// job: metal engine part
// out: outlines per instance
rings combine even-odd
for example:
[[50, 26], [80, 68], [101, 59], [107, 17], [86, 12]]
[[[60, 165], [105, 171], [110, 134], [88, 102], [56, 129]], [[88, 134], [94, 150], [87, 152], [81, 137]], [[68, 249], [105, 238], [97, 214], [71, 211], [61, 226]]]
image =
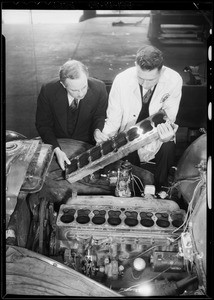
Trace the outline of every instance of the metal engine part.
[[175, 174], [175, 184], [178, 190], [184, 199], [188, 204], [187, 214], [188, 216], [186, 223], [186, 228], [185, 232], [181, 234], [181, 253], [186, 261], [188, 261], [192, 264], [194, 263], [197, 267], [197, 271], [200, 285], [206, 291], [207, 255], [207, 191], [206, 193], [207, 185], [207, 134], [203, 134], [193, 142], [185, 151], [178, 164], [176, 173]]
[[105, 141], [91, 148], [85, 152], [71, 159], [70, 164], [66, 166], [65, 174], [65, 178], [71, 183], [83, 178], [84, 177], [93, 173], [98, 170], [103, 168], [108, 165], [118, 160], [132, 152], [150, 143], [155, 140], [159, 139], [156, 126], [161, 123], [163, 123], [167, 120], [167, 116], [164, 110], [162, 110], [157, 113], [149, 117], [138, 123], [133, 126], [128, 130], [121, 132]]
[[166, 251], [154, 251], [154, 252], [151, 257], [151, 261], [152, 267], [155, 272], [169, 271], [178, 272], [184, 271], [185, 267], [183, 259], [179, 254], [178, 252]]
[[[132, 198], [119, 198], [111, 196], [77, 196], [77, 199], [71, 199], [70, 203], [61, 205], [57, 218], [56, 225], [56, 233], [52, 236], [51, 249], [52, 255], [56, 255], [64, 251], [64, 259], [66, 264], [86, 275], [90, 277], [96, 277], [97, 273], [101, 273], [112, 279], [116, 279], [123, 274], [124, 268], [129, 261], [150, 248], [165, 251], [179, 251], [175, 244], [171, 243], [171, 239], [176, 239], [180, 233], [181, 227], [185, 217], [185, 211], [179, 208], [177, 204], [170, 200], [159, 200], [153, 197], [145, 198], [136, 197]], [[172, 232], [176, 229], [175, 233]]]
[[[28, 193], [38, 192], [42, 187], [53, 155], [52, 146], [47, 144], [43, 144], [39, 139], [31, 140], [19, 140], [15, 139], [8, 142], [6, 142], [6, 208], [7, 224], [10, 217], [14, 210], [17, 203], [17, 198], [20, 192], [27, 194]], [[12, 137], [16, 138], [17, 134], [12, 135], [12, 132], [10, 135], [10, 140]]]
[[[203, 134], [192, 143], [185, 151], [178, 163], [176, 172], [175, 173], [175, 182], [177, 185], [180, 192], [185, 200], [186, 200], [188, 204], [191, 200], [198, 183], [202, 180], [206, 182], [206, 174], [207, 152], [206, 154], [207, 149], [206, 144], [207, 146], [207, 135]], [[196, 198], [199, 199], [199, 197]]]
[[19, 133], [14, 131], [6, 130], [6, 142], [8, 142], [16, 140], [22, 140], [27, 139], [27, 137]]

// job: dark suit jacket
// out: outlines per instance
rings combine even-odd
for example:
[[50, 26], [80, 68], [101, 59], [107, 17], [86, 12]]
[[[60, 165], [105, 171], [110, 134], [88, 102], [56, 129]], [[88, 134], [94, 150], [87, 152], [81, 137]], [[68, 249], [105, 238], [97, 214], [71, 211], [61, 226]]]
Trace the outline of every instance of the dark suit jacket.
[[86, 96], [79, 102], [79, 114], [75, 129], [72, 136], [68, 134], [67, 127], [67, 115], [68, 103], [67, 92], [58, 79], [50, 82], [42, 86], [37, 102], [36, 121], [36, 128], [44, 143], [53, 145], [53, 148], [60, 147], [57, 141], [58, 138], [70, 138], [93, 144], [94, 144], [93, 133], [96, 128], [102, 130], [104, 125], [108, 100], [108, 96], [104, 82], [93, 78], [88, 78], [88, 90]]

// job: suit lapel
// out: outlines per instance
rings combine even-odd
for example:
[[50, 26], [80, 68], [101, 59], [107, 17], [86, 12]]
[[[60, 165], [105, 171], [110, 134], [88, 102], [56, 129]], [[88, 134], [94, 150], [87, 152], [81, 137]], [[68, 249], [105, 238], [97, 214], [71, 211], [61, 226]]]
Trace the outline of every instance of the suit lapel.
[[[68, 134], [67, 129], [67, 106], [68, 100], [66, 91], [60, 83], [59, 82], [60, 86], [57, 93], [56, 92], [56, 97], [54, 103], [54, 108], [57, 119], [65, 133]], [[88, 115], [89, 114], [91, 110], [91, 106], [93, 99], [93, 92], [90, 86], [85, 97], [80, 101], [79, 108], [79, 115], [76, 127], [78, 127], [78, 124], [84, 121], [84, 116]]]
[[160, 109], [161, 109], [162, 106], [160, 102], [160, 93], [162, 89], [162, 84], [160, 83], [158, 83], [154, 92], [151, 99], [149, 106], [149, 114], [151, 115], [156, 112]]
[[68, 134], [67, 131], [67, 107], [68, 103], [67, 92], [61, 85], [57, 93], [56, 94], [56, 100], [54, 103], [54, 107], [57, 119], [61, 126], [64, 131]]
[[130, 86], [130, 90], [131, 94], [129, 98], [129, 100], [131, 99], [133, 100], [129, 101], [130, 109], [133, 113], [133, 114], [138, 115], [140, 110], [141, 110], [142, 106], [142, 102], [140, 88], [138, 82], [139, 81], [133, 81]]
[[79, 104], [79, 114], [77, 122], [76, 127], [77, 128], [81, 127], [81, 123], [84, 123], [85, 120], [87, 115], [89, 115], [92, 108], [93, 100], [93, 92], [91, 88], [89, 87], [87, 92], [84, 98], [82, 99], [81, 100]]
[[166, 93], [167, 89], [168, 91], [168, 86], [165, 77], [165, 67], [163, 66], [161, 75], [159, 81], [153, 94], [153, 96], [150, 103], [149, 107], [149, 111], [150, 115], [155, 113], [162, 108], [163, 103], [161, 101], [163, 97]]

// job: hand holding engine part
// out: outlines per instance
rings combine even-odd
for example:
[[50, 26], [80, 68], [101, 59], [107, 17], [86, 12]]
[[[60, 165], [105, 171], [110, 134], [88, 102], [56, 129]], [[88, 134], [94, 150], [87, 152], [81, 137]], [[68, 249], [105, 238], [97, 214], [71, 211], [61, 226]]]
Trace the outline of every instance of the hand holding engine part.
[[165, 123], [158, 124], [157, 127], [157, 131], [159, 135], [161, 141], [163, 142], [167, 142], [173, 139], [178, 128], [178, 125], [170, 122], [170, 121], [167, 120]]
[[70, 161], [65, 153], [66, 152], [64, 152], [58, 147], [57, 146], [54, 150], [54, 152], [57, 158], [57, 160], [62, 170], [65, 170], [65, 164], [69, 164], [70, 166]]
[[96, 142], [96, 143], [100, 143], [105, 141], [109, 139], [109, 136], [105, 134], [99, 129], [95, 129], [94, 134], [94, 138]]

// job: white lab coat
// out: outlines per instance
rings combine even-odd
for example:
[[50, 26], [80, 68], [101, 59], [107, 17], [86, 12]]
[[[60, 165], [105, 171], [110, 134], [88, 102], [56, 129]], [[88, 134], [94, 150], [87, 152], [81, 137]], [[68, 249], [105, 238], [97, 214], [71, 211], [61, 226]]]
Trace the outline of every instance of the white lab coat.
[[[131, 126], [135, 125], [142, 106], [141, 94], [137, 77], [137, 71], [136, 67], [132, 67], [117, 75], [113, 82], [109, 97], [109, 101], [107, 111], [107, 116], [103, 130], [103, 133], [112, 136], [122, 131], [128, 130]], [[182, 84], [183, 82], [181, 76], [175, 71], [163, 65], [159, 80], [149, 105], [149, 115], [156, 113], [162, 108], [166, 113], [171, 122], [174, 122], [178, 111], [181, 97]], [[151, 160], [161, 147], [162, 142], [158, 140], [138, 150], [138, 153], [141, 161], [147, 161]], [[163, 103], [164, 98], [168, 98]]]

